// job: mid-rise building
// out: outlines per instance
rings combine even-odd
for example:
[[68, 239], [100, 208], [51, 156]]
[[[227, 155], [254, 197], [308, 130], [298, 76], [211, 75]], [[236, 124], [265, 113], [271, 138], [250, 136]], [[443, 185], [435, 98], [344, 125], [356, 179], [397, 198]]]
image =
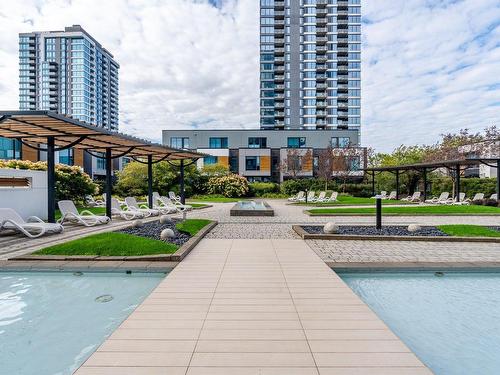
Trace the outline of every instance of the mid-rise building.
[[[92, 125], [114, 131], [118, 130], [119, 83], [118, 78], [119, 65], [114, 59], [113, 55], [108, 51], [79, 25], [74, 25], [62, 31], [39, 31], [19, 34], [19, 110], [47, 110], [74, 118]], [[60, 163], [81, 165], [94, 178], [105, 174], [103, 159], [94, 158], [80, 151], [69, 149], [58, 153], [58, 159]], [[45, 156], [14, 141], [8, 141], [12, 150], [4, 150], [4, 157], [15, 157], [32, 160], [43, 160]]]
[[262, 129], [336, 129], [359, 129], [361, 125], [361, 11], [360, 0], [260, 0], [260, 124]]

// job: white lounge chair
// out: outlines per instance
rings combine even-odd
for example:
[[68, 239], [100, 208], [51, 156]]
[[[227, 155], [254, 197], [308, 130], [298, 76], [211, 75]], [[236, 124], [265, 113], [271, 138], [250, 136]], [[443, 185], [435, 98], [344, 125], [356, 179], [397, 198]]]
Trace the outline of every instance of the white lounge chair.
[[332, 192], [331, 196], [324, 201], [327, 203], [334, 202], [338, 201], [338, 192], [334, 191], [335, 192]]
[[95, 200], [93, 196], [91, 195], [86, 195], [85, 198], [85, 204], [90, 207], [104, 207], [105, 205], [105, 201], [101, 200]]
[[4, 229], [7, 230], [12, 230], [20, 232], [30, 238], [36, 238], [48, 233], [59, 233], [63, 231], [62, 225], [58, 223], [46, 223], [36, 216], [32, 216], [25, 220], [13, 209], [9, 208], [0, 208], [0, 231]]
[[[315, 192], [313, 191], [309, 191], [307, 195], [307, 202], [314, 202]], [[305, 202], [306, 200], [305, 196], [304, 198], [300, 199], [301, 202]]]
[[147, 205], [143, 204], [139, 204], [136, 199], [137, 198], [131, 197], [126, 197], [125, 199], [125, 203], [128, 209], [132, 211], [138, 211], [144, 214], [145, 217], [154, 216], [158, 216], [160, 213], [160, 211], [156, 209], [150, 209]]
[[109, 217], [102, 215], [96, 215], [88, 210], [78, 211], [73, 201], [69, 200], [62, 200], [58, 202], [58, 206], [61, 213], [61, 217], [58, 221], [61, 225], [67, 222], [75, 224], [80, 224], [86, 226], [92, 226], [109, 223], [110, 219]]
[[136, 210], [131, 210], [126, 207], [123, 210], [118, 200], [115, 198], [111, 198], [111, 211], [112, 215], [117, 216], [125, 220], [131, 220], [144, 218], [145, 214], [141, 212]]
[[173, 202], [170, 198], [164, 197], [160, 197], [160, 201], [164, 207], [165, 207], [173, 211], [174, 212], [169, 212], [171, 213], [188, 211], [192, 210], [192, 206], [190, 205], [184, 205], [179, 203], [177, 204]]
[[484, 193], [476, 193], [471, 200], [470, 198], [465, 199], [465, 201], [469, 202], [470, 203], [475, 202], [473, 201], [483, 200], [484, 198]]
[[401, 199], [402, 201], [415, 202], [420, 202], [421, 192], [419, 191], [417, 191], [413, 193], [413, 195]]
[[376, 196], [378, 195], [376, 195], [371, 198], [376, 198], [387, 199], [387, 191], [381, 191], [380, 195]]
[[449, 192], [442, 192], [439, 197], [434, 197], [430, 199], [425, 200], [425, 203], [438, 204], [442, 204], [446, 203], [449, 197]]
[[395, 191], [391, 191], [389, 195], [385, 198], [383, 199], [392, 200], [396, 200], [397, 196], [397, 192]]
[[459, 194], [459, 199], [457, 199], [457, 197], [450, 198], [452, 197], [450, 197], [444, 202], [441, 204], [455, 205], [470, 204], [464, 199], [466, 198], [466, 194], [462, 192], [460, 193]]
[[324, 201], [326, 198], [326, 193], [325, 191], [321, 191], [318, 196], [319, 197], [314, 197], [310, 202], [317, 203]]
[[162, 198], [158, 192], [153, 192], [153, 208], [160, 211], [160, 213], [165, 215], [167, 214], [171, 214], [181, 211], [169, 200], [168, 199], [168, 204], [164, 203], [162, 199]]
[[494, 195], [493, 193], [489, 199], [492, 200], [498, 200], [498, 195], [495, 193]]
[[169, 199], [175, 204], [179, 203], [182, 204], [180, 196], [175, 194], [173, 191], [169, 191], [168, 196]]
[[[125, 205], [125, 201], [118, 198], [116, 198], [120, 206], [124, 206]], [[106, 193], [104, 193], [102, 194], [103, 198], [104, 205], [105, 205], [106, 199]]]
[[304, 191], [299, 191], [296, 195], [288, 198], [288, 201], [295, 202], [297, 202], [304, 198], [305, 194]]

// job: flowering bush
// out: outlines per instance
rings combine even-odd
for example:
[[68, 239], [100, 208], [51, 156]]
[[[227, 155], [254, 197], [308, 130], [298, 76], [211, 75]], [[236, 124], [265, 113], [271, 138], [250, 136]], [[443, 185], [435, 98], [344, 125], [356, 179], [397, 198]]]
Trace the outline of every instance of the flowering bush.
[[209, 194], [220, 194], [226, 197], [241, 197], [247, 195], [249, 189], [248, 182], [245, 178], [235, 174], [230, 174], [225, 176], [215, 177], [210, 178], [208, 182], [208, 190]]
[[[56, 188], [56, 200], [70, 199], [76, 201], [83, 201], [86, 195], [92, 195], [98, 193], [98, 185], [92, 181], [91, 177], [83, 171], [82, 167], [76, 166], [70, 166], [62, 164], [56, 164], [55, 168]], [[46, 171], [47, 169], [47, 162], [34, 162], [23, 160], [8, 160], [6, 161], [0, 160], [0, 168]]]

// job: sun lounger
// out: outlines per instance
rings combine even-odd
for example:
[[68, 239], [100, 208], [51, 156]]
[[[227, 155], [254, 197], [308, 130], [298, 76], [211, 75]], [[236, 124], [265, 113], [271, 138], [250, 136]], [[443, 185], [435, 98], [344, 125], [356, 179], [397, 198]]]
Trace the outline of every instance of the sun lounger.
[[186, 205], [178, 203], [178, 204], [174, 203], [170, 198], [164, 197], [160, 197], [160, 201], [162, 205], [166, 208], [171, 210], [170, 214], [171, 213], [188, 211], [192, 210], [192, 206], [190, 205]]
[[13, 230], [21, 233], [30, 238], [36, 238], [48, 233], [59, 233], [63, 231], [62, 225], [58, 223], [46, 223], [36, 216], [32, 216], [25, 220], [13, 209], [9, 208], [0, 208], [0, 230]]
[[325, 191], [321, 191], [318, 196], [319, 197], [313, 197], [315, 198], [311, 199], [311, 202], [316, 203], [324, 201], [326, 197], [326, 193]]
[[488, 199], [493, 200], [498, 200], [498, 195], [496, 194], [492, 194], [490, 198]]
[[295, 202], [297, 202], [304, 198], [305, 194], [304, 191], [299, 191], [296, 195], [288, 198], [288, 201]]
[[85, 198], [85, 204], [89, 207], [104, 207], [105, 205], [105, 201], [101, 200], [95, 200], [93, 196], [90, 195], [86, 195]]
[[417, 191], [413, 193], [413, 195], [406, 197], [408, 198], [404, 198], [400, 199], [403, 201], [414, 202], [420, 202], [421, 192], [419, 191]]
[[175, 194], [173, 191], [169, 191], [168, 196], [169, 199], [175, 204], [179, 203], [182, 204], [180, 196]]
[[66, 222], [88, 226], [92, 226], [109, 223], [110, 219], [109, 217], [102, 215], [96, 215], [88, 210], [78, 211], [73, 201], [69, 200], [62, 200], [58, 202], [58, 206], [61, 213], [61, 219], [58, 220], [58, 223], [63, 224]]
[[395, 191], [391, 191], [390, 194], [384, 199], [391, 200], [396, 200], [397, 196], [397, 192]]
[[116, 198], [112, 198], [111, 201], [111, 207], [112, 205], [111, 211], [112, 215], [117, 216], [125, 220], [129, 220], [140, 219], [145, 217], [144, 213], [140, 212], [140, 211], [128, 209], [127, 205], [123, 210], [118, 200]]
[[319, 199], [315, 202], [322, 203], [326, 203], [333, 202], [337, 201], [338, 192], [331, 192], [333, 193], [329, 196], [331, 197], [326, 197], [326, 193], [325, 195], [322, 199], [317, 198]]
[[125, 200], [126, 205], [129, 210], [142, 212], [143, 213], [145, 217], [154, 216], [158, 216], [160, 213], [160, 211], [155, 209], [150, 209], [147, 205], [143, 204], [139, 204], [135, 198], [133, 197], [126, 197]]
[[439, 197], [434, 197], [430, 199], [425, 200], [425, 203], [438, 204], [442, 204], [446, 203], [449, 197], [449, 192], [442, 192]]
[[376, 196], [378, 195], [371, 197], [374, 198], [378, 198], [387, 199], [387, 191], [381, 191], [380, 195]]
[[[315, 196], [315, 192], [313, 191], [309, 191], [307, 195], [307, 202], [314, 202]], [[300, 199], [301, 202], [305, 202], [306, 200], [305, 196], [304, 198]]]
[[459, 198], [457, 201], [457, 197], [452, 198], [448, 198], [446, 202], [444, 202], [444, 204], [455, 205], [466, 205], [470, 203], [464, 198], [466, 198], [466, 194], [462, 192], [462, 193], [459, 194]]
[[470, 203], [475, 202], [473, 201], [483, 200], [484, 198], [484, 193], [476, 193], [472, 199], [468, 198], [464, 200]]

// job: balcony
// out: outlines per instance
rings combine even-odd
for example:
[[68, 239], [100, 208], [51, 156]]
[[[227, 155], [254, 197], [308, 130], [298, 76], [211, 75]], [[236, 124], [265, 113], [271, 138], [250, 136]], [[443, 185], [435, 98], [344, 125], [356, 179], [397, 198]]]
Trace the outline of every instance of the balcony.
[[317, 56], [316, 61], [319, 63], [325, 63], [327, 62], [327, 58], [324, 56]]
[[283, 84], [278, 84], [276, 85], [275, 86], [275, 91], [283, 91], [285, 89], [285, 85]]
[[274, 13], [275, 19], [284, 19], [285, 13], [284, 11], [275, 11]]
[[283, 66], [275, 66], [274, 71], [277, 72], [283, 72], [285, 71], [285, 67]]
[[274, 2], [274, 6], [275, 10], [280, 8], [284, 8], [285, 4], [285, 2], [280, 0], [275, 0]]
[[316, 24], [319, 25], [326, 25], [327, 23], [327, 18], [325, 17], [317, 17], [316, 20]]
[[316, 43], [319, 44], [324, 44], [328, 42], [328, 38], [326, 37], [317, 37], [316, 39]]
[[278, 27], [283, 28], [285, 24], [284, 20], [275, 20], [274, 25], [276, 27]]
[[274, 78], [274, 81], [277, 82], [284, 82], [284, 75], [282, 74], [276, 74]]
[[328, 88], [328, 85], [325, 83], [317, 83], [316, 88], [319, 89], [324, 89]]
[[317, 64], [316, 66], [316, 70], [319, 71], [326, 71], [327, 67], [326, 64]]
[[284, 118], [285, 114], [284, 111], [276, 111], [275, 114], [275, 119], [276, 117], [279, 118]]
[[321, 108], [327, 107], [327, 102], [325, 101], [316, 101], [316, 107]]
[[275, 38], [274, 41], [275, 46], [284, 46], [285, 39], [283, 38]]
[[327, 98], [327, 94], [323, 92], [319, 93], [319, 91], [316, 96], [316, 98], [321, 99], [325, 99]]
[[283, 55], [285, 51], [285, 49], [283, 48], [275, 48], [274, 51], [275, 55]]
[[322, 81], [326, 80], [327, 76], [324, 74], [317, 74], [316, 76], [316, 80], [318, 81]]
[[326, 117], [327, 113], [327, 111], [321, 110], [323, 111], [318, 111], [317, 109], [316, 113], [316, 117]]
[[284, 107], [284, 103], [280, 102], [275, 102], [274, 108], [279, 109], [283, 109]]
[[316, 29], [316, 33], [319, 34], [324, 34], [328, 32], [326, 31], [328, 31], [326, 27], [317, 27]]
[[274, 62], [278, 64], [283, 64], [285, 61], [284, 57], [275, 57]]
[[283, 94], [276, 94], [275, 93], [274, 98], [279, 100], [280, 99], [284, 99], [285, 97], [285, 95]]

